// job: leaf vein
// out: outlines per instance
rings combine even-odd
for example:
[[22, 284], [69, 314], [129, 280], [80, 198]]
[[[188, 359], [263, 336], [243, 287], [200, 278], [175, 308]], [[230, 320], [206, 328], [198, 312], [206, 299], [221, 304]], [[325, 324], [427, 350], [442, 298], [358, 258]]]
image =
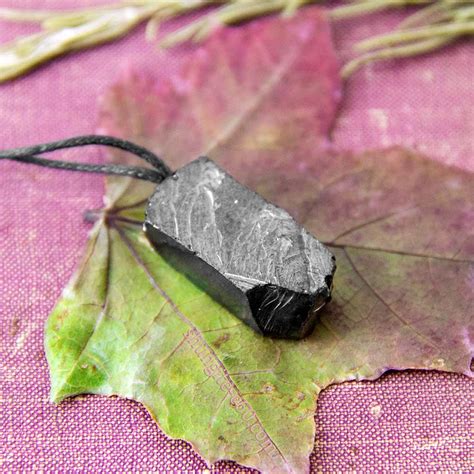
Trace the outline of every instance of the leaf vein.
[[344, 252], [348, 260], [354, 271], [357, 275], [379, 301], [400, 321], [407, 327], [411, 329], [419, 338], [429, 344], [433, 349], [439, 350], [439, 348], [428, 338], [415, 329], [414, 327], [389, 305], [387, 301], [376, 291], [368, 281], [361, 273], [358, 269], [353, 260], [350, 256], [349, 252], [344, 248]]

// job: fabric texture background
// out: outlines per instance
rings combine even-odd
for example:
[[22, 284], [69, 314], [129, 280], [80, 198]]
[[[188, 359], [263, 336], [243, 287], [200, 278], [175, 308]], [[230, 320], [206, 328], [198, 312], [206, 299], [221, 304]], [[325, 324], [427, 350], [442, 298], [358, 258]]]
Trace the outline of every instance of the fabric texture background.
[[[8, 162], [0, 162], [0, 471], [58, 470], [63, 471], [149, 471], [182, 470], [245, 471], [235, 463], [221, 462], [208, 467], [186, 442], [167, 439], [140, 404], [117, 398], [80, 396], [56, 406], [48, 401], [49, 377], [43, 350], [43, 325], [81, 256], [90, 226], [82, 221], [83, 211], [102, 206], [102, 177], [47, 170]], [[313, 471], [405, 472], [474, 471], [473, 398], [474, 381], [457, 374], [408, 371], [389, 374], [374, 382], [354, 382], [330, 387], [320, 395], [316, 417], [317, 430], [315, 448], [311, 458]], [[334, 143], [341, 148], [374, 148], [396, 143], [417, 147], [433, 158], [474, 172], [473, 138], [474, 58], [468, 44], [458, 44], [437, 55], [365, 68], [347, 82], [343, 106], [333, 132]], [[32, 144], [95, 131], [97, 124], [97, 103], [106, 86], [114, 81], [122, 67], [153, 66], [158, 51], [144, 40], [142, 27], [129, 37], [97, 49], [68, 56], [14, 82], [0, 86], [0, 148]], [[370, 24], [352, 20], [339, 23], [335, 30], [335, 41], [342, 58], [346, 58], [354, 39], [385, 30], [401, 17], [398, 13], [376, 15]], [[98, 2], [63, 0], [0, 0], [0, 7], [65, 7]], [[93, 162], [101, 160], [101, 151], [93, 148], [66, 152], [63, 156]], [[186, 47], [166, 56], [168, 67], [156, 74], [171, 74], [186, 56]], [[0, 24], [1, 42], [32, 29], [28, 26]]]

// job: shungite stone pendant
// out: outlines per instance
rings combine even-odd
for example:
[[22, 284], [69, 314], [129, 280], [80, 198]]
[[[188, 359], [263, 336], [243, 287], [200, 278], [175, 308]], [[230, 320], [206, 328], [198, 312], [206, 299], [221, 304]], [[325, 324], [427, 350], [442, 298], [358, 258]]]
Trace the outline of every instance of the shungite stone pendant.
[[199, 158], [180, 169], [160, 183], [148, 204], [145, 227], [148, 237], [165, 259], [234, 314], [258, 332], [268, 336], [299, 339], [304, 337], [312, 331], [317, 320], [317, 313], [330, 299], [333, 274], [335, 270], [335, 259], [329, 250], [303, 228], [285, 211], [270, 203], [238, 182], [208, 158]]

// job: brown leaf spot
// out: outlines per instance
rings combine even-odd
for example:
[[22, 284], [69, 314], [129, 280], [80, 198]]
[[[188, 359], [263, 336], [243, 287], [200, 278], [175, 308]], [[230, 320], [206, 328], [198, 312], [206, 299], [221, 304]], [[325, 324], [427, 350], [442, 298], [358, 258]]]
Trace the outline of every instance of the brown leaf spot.
[[68, 317], [69, 316], [69, 312], [66, 308], [65, 310], [58, 314], [58, 315], [56, 319], [55, 329], [58, 331], [60, 330], [64, 322]]
[[20, 320], [18, 317], [14, 317], [14, 318], [12, 321], [10, 328], [10, 335], [11, 337], [15, 337], [19, 330], [20, 326]]
[[212, 343], [213, 346], [217, 348], [219, 348], [219, 347], [230, 339], [230, 334], [228, 333], [224, 333]]
[[268, 382], [264, 384], [262, 388], [262, 392], [264, 392], [269, 393], [274, 391], [275, 390], [275, 386], [272, 384]]

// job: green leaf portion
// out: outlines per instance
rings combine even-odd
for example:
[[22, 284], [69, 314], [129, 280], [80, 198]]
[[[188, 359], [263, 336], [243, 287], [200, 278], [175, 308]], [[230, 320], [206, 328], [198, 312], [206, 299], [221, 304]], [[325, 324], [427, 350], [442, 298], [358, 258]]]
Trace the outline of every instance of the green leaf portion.
[[100, 387], [106, 378], [106, 374], [98, 369], [95, 363], [88, 364], [88, 356], [89, 342], [95, 332], [97, 323], [103, 316], [103, 306], [108, 292], [107, 278], [109, 263], [109, 238], [107, 230], [97, 224], [91, 233], [85, 256], [81, 265], [72, 280], [64, 290], [61, 298], [47, 322], [45, 346], [50, 368], [51, 384], [51, 399], [57, 402], [69, 394], [76, 394]]
[[[196, 449], [212, 461], [230, 457], [277, 472], [290, 470], [290, 466], [306, 469], [306, 457], [311, 449], [314, 428], [313, 417], [315, 406], [313, 371], [303, 374], [283, 369], [294, 357], [282, 343], [258, 336], [167, 264], [151, 247], [140, 229], [130, 225], [120, 225], [116, 223], [96, 227], [90, 240], [88, 254], [77, 277], [73, 280], [48, 320], [46, 344], [52, 377], [52, 399], [57, 402], [68, 396], [86, 392], [108, 395], [117, 394], [143, 402], [167, 433], [174, 437], [191, 440]], [[297, 424], [308, 444], [305, 458], [297, 453], [302, 439], [287, 439], [287, 426]], [[98, 269], [93, 262], [104, 262]]]

